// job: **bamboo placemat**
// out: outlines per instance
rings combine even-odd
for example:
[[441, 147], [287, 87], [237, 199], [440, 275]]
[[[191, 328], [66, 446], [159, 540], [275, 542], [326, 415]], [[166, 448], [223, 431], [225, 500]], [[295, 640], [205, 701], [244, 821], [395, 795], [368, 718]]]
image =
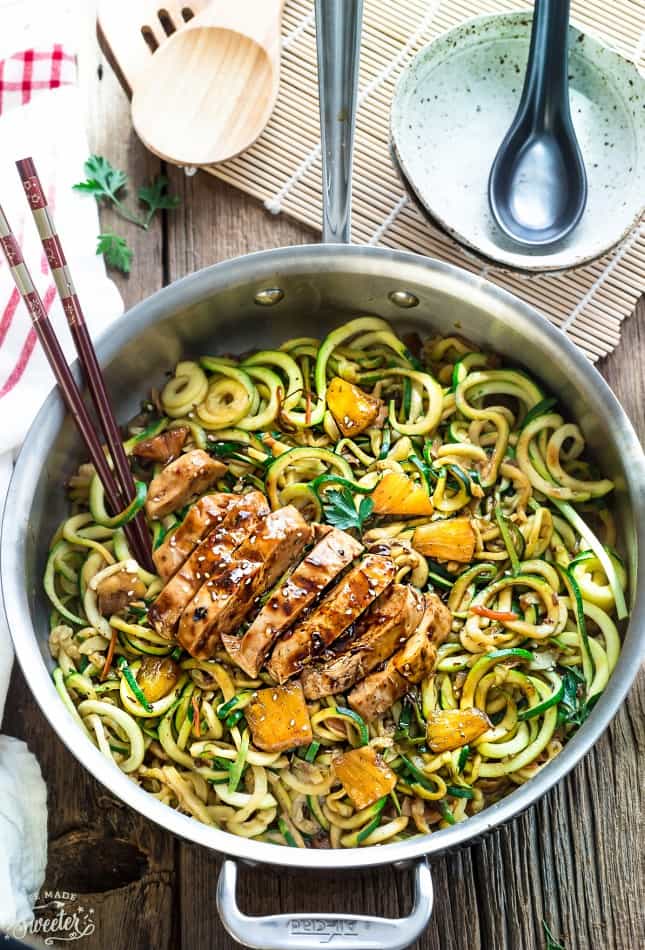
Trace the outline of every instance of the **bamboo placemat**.
[[[440, 230], [429, 225], [405, 193], [389, 156], [389, 109], [394, 87], [401, 71], [419, 49], [436, 36], [475, 15], [529, 8], [532, 4], [524, 0], [365, 0], [359, 103], [354, 164], [353, 242], [402, 248], [429, 255], [479, 273], [539, 308], [580, 346], [593, 362], [612, 351], [619, 342], [621, 321], [631, 313], [645, 285], [645, 224], [641, 223], [619, 247], [606, 256], [582, 268], [556, 275], [531, 277], [506, 272], [477, 261]], [[287, 0], [283, 26], [283, 55], [280, 94], [275, 111], [264, 134], [250, 150], [230, 162], [207, 168], [208, 172], [261, 199], [271, 212], [283, 212], [316, 229], [321, 225], [320, 142], [313, 0]], [[572, 0], [572, 17], [585, 29], [593, 34], [645, 69], [645, 2], [641, 0]]]

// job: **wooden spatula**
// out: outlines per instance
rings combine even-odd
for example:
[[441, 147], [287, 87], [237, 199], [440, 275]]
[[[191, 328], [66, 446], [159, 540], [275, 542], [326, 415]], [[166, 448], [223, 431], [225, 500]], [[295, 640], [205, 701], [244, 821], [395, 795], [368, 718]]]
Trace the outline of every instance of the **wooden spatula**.
[[205, 10], [210, 4], [211, 0], [147, 0], [128, 0], [127, 6], [114, 0], [98, 0], [97, 31], [101, 45], [126, 92], [131, 96], [137, 78], [146, 68], [152, 55], [171, 35]]
[[[182, 165], [212, 164], [229, 159], [250, 146], [264, 130], [276, 100], [279, 80], [280, 28], [284, 0], [217, 0], [213, 3], [193, 2], [189, 6], [172, 0], [161, 7], [150, 0], [130, 0], [127, 26], [121, 5], [109, 0], [103, 0], [99, 12], [99, 30], [132, 91], [132, 117], [136, 132], [150, 150], [166, 160]], [[131, 20], [133, 4], [139, 16]]]

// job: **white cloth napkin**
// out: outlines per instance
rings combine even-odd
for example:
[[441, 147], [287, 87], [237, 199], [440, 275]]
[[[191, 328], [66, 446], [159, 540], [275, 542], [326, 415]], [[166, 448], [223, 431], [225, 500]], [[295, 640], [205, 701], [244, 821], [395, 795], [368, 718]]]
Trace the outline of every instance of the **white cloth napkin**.
[[[122, 303], [115, 285], [107, 278], [103, 261], [95, 253], [99, 224], [95, 201], [72, 190], [72, 184], [84, 178], [83, 164], [89, 153], [83, 125], [83, 101], [75, 84], [36, 92], [30, 101], [6, 111], [0, 101], [0, 201], [20, 244], [66, 355], [71, 359], [74, 349], [66, 323], [14, 165], [17, 159], [32, 156], [41, 175], [92, 336], [96, 335], [122, 312]], [[46, 790], [37, 761], [23, 742], [0, 735], [0, 928], [8, 929], [33, 917], [31, 908], [44, 879], [46, 860]], [[16, 301], [6, 260], [0, 259], [0, 510], [4, 505], [13, 459], [34, 415], [55, 381], [35, 338], [22, 301]], [[50, 49], [58, 42], [74, 52], [78, 25], [82, 20], [80, 4], [71, 0], [0, 0], [0, 60], [27, 49]], [[1, 726], [13, 656], [4, 610], [0, 610], [0, 722]]]
[[[32, 908], [45, 877], [47, 853], [47, 824], [46, 789], [37, 760], [29, 751], [25, 742], [0, 734], [0, 930], [7, 931], [33, 917]], [[3, 610], [0, 605], [0, 723], [2, 722], [13, 657], [13, 652]], [[0, 509], [3, 505], [11, 473], [12, 461], [9, 452], [0, 457]]]

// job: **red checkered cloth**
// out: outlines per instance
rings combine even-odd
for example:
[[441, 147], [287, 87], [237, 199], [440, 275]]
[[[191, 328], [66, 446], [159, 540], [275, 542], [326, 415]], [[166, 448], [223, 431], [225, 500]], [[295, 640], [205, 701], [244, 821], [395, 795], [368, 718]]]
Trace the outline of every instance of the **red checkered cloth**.
[[[35, 96], [59, 87], [76, 83], [76, 58], [59, 43], [46, 50], [31, 49], [20, 52], [0, 61], [0, 116], [15, 108], [28, 104]], [[0, 289], [0, 350], [4, 350], [3, 368], [0, 372], [0, 401], [14, 389], [25, 373], [35, 347], [36, 335], [32, 327], [25, 325], [19, 313], [20, 296], [10, 280], [5, 277]], [[41, 253], [40, 265], [41, 281], [49, 281], [41, 290], [48, 314], [56, 297], [54, 285], [51, 281], [45, 255]], [[55, 206], [55, 191], [52, 183], [47, 184], [50, 203]], [[9, 359], [7, 353], [13, 354]]]
[[[122, 302], [114, 284], [107, 278], [103, 258], [96, 255], [96, 235], [101, 232], [96, 201], [72, 188], [83, 176], [83, 164], [90, 152], [83, 124], [83, 96], [78, 86], [73, 45], [44, 43], [0, 61], [0, 200], [23, 251], [25, 260], [68, 360], [74, 359], [74, 346], [39, 237], [15, 169], [14, 160], [32, 156], [36, 162], [51, 211], [56, 220], [80, 297], [88, 304], [87, 322], [91, 334], [95, 336], [122, 313]], [[0, 255], [0, 456], [16, 449], [54, 380], [4, 258]], [[12, 6], [72, 7], [50, 0], [45, 4], [12, 2]], [[0, 510], [4, 500], [0, 489]], [[0, 11], [7, 1], [0, 0]]]
[[67, 51], [61, 44], [55, 44], [52, 48], [45, 50], [30, 49], [20, 52], [0, 61], [0, 114], [30, 101], [35, 93], [56, 88], [76, 82], [76, 63], [75, 56]]

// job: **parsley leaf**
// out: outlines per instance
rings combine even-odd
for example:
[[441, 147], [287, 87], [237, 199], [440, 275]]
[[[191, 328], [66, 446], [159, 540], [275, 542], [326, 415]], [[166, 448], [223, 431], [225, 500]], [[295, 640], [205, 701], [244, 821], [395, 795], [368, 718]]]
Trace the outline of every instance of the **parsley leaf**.
[[73, 186], [74, 189], [91, 195], [99, 202], [103, 200], [111, 203], [114, 209], [121, 217], [142, 228], [147, 228], [148, 225], [145, 220], [128, 209], [119, 196], [128, 183], [128, 176], [122, 171], [113, 167], [108, 160], [101, 156], [93, 155], [86, 162], [84, 166], [88, 179]]
[[331, 489], [325, 494], [324, 513], [327, 522], [342, 530], [353, 528], [361, 532], [364, 522], [371, 516], [374, 505], [373, 500], [365, 495], [361, 500], [357, 511], [353, 496], [347, 487], [341, 490]]
[[562, 676], [563, 684], [563, 695], [558, 708], [558, 725], [564, 724], [579, 727], [584, 723], [590, 714], [597, 700], [598, 695], [592, 697], [588, 702], [580, 694], [581, 686], [584, 690], [585, 679], [580, 671], [572, 667], [566, 670]]
[[98, 155], [91, 155], [84, 165], [85, 172], [88, 177], [86, 181], [75, 184], [72, 188], [92, 195], [98, 200], [102, 198], [114, 202], [118, 201], [117, 195], [120, 190], [124, 188], [127, 182], [127, 175], [122, 171], [113, 167], [107, 159]]
[[176, 208], [180, 202], [180, 197], [168, 194], [168, 180], [166, 176], [160, 175], [147, 186], [143, 186], [139, 188], [138, 193], [139, 200], [147, 206], [148, 210], [146, 216], [146, 227], [149, 225], [157, 210]]
[[125, 274], [130, 274], [133, 252], [123, 237], [110, 233], [103, 233], [98, 236], [98, 242], [96, 252], [97, 254], [103, 254], [107, 265], [120, 271]]
[[547, 921], [542, 920], [542, 924], [546, 942], [546, 946], [545, 950], [566, 950], [566, 949], [553, 934], [546, 922]]
[[[180, 199], [167, 193], [168, 179], [161, 174], [147, 186], [142, 186], [138, 191], [139, 200], [148, 207], [145, 215], [141, 216], [129, 209], [123, 202], [121, 195], [128, 183], [128, 176], [122, 171], [113, 167], [107, 159], [99, 155], [91, 155], [84, 164], [87, 179], [74, 185], [73, 189], [92, 196], [99, 202], [104, 201], [111, 204], [113, 208], [121, 217], [147, 231], [156, 212], [161, 209], [171, 209], [178, 206]], [[100, 234], [98, 240], [97, 254], [103, 253], [107, 264], [126, 274], [130, 272], [133, 253], [123, 238], [113, 234]]]

